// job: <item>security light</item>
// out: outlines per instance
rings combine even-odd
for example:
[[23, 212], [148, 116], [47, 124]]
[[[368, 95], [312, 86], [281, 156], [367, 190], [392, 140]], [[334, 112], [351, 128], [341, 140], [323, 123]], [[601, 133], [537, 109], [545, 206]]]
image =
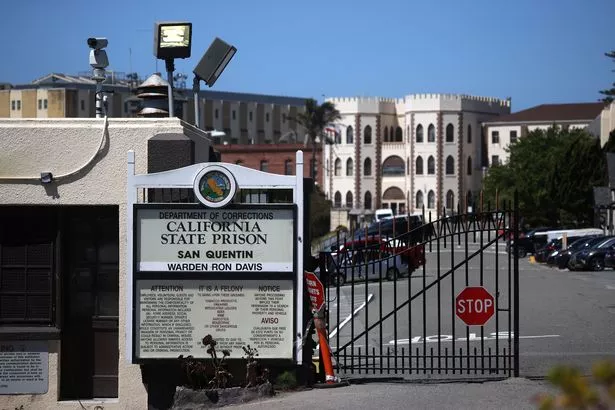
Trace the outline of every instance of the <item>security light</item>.
[[191, 56], [191, 51], [192, 23], [188, 22], [155, 22], [154, 55], [159, 59], [164, 59], [187, 58]]
[[53, 174], [50, 172], [41, 172], [40, 175], [40, 180], [42, 184], [48, 184], [52, 182], [53, 182]]
[[199, 99], [198, 95], [200, 90], [200, 81], [203, 80], [211, 88], [237, 51], [235, 47], [228, 44], [222, 40], [216, 37], [197, 65], [193, 70], [194, 75], [193, 84], [193, 93], [195, 116], [195, 126], [200, 129], [200, 116]]
[[235, 47], [228, 44], [219, 38], [215, 38], [206, 52], [203, 56], [198, 64], [193, 71], [195, 75], [204, 81], [207, 86], [212, 87], [227, 65], [237, 51]]

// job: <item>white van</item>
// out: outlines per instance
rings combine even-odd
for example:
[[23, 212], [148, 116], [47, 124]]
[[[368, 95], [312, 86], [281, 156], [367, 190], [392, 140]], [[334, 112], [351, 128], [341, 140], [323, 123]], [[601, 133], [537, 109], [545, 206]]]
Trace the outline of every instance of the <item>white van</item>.
[[547, 242], [557, 239], [561, 239], [566, 233], [567, 238], [574, 237], [590, 236], [595, 235], [604, 235], [603, 229], [593, 228], [583, 228], [581, 229], [577, 229], [557, 230], [544, 232], [547, 236]]
[[385, 219], [392, 218], [394, 217], [392, 209], [386, 208], [382, 208], [384, 209], [377, 209], [375, 212], [375, 222], [378, 222]]

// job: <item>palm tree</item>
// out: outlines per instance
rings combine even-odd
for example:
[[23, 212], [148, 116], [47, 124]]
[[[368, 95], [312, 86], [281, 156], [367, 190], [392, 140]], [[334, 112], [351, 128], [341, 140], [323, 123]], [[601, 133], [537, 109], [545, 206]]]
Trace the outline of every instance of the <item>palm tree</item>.
[[312, 147], [311, 176], [315, 181], [317, 172], [316, 161], [316, 151], [317, 137], [322, 141], [325, 141], [324, 131], [326, 127], [341, 119], [341, 114], [336, 108], [334, 103], [326, 101], [319, 105], [315, 99], [306, 99], [305, 111], [297, 114], [296, 121], [306, 129], [307, 136]]

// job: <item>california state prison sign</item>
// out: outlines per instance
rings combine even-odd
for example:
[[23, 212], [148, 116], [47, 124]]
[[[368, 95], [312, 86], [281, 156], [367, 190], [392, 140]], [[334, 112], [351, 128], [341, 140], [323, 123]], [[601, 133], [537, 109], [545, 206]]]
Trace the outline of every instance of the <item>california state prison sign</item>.
[[136, 246], [137, 270], [155, 272], [189, 271], [196, 272], [292, 272], [294, 252], [294, 208], [277, 208], [262, 206], [251, 208], [223, 208], [183, 207], [176, 205], [171, 208], [157, 207], [137, 208], [135, 214], [137, 241]]

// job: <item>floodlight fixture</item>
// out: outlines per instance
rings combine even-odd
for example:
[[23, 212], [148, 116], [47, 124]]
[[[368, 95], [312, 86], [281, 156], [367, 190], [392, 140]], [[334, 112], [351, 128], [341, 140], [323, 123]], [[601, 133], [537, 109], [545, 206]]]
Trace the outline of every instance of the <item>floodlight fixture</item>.
[[154, 54], [157, 59], [164, 59], [167, 73], [168, 89], [168, 107], [169, 117], [174, 117], [173, 94], [173, 84], [174, 58], [189, 58], [191, 54], [192, 23], [188, 22], [156, 22], [154, 29]]
[[194, 74], [204, 81], [207, 86], [212, 87], [225, 68], [237, 51], [235, 47], [228, 44], [219, 38], [216, 37], [193, 71]]
[[195, 116], [195, 126], [200, 129], [200, 114], [199, 101], [200, 81], [203, 80], [208, 87], [212, 87], [225, 68], [236, 53], [237, 49], [217, 37], [216, 37], [211, 44], [193, 71], [194, 75], [193, 84], [193, 93]]
[[154, 55], [159, 59], [189, 58], [191, 54], [192, 22], [156, 22], [154, 31], [155, 35], [154, 42]]
[[40, 180], [42, 184], [49, 184], [54, 181], [53, 174], [50, 172], [41, 172], [40, 175]]

